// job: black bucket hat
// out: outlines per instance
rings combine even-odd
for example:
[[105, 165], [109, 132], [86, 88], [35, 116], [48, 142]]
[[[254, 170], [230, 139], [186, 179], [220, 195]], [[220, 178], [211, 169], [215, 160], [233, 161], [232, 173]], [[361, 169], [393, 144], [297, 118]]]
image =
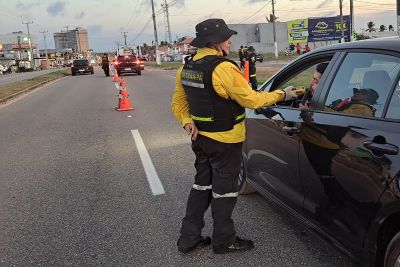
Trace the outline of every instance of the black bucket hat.
[[204, 21], [197, 24], [195, 28], [196, 30], [196, 38], [192, 40], [191, 45], [199, 48], [204, 47], [208, 43], [220, 43], [225, 41], [229, 39], [232, 35], [237, 34], [237, 32], [228, 28], [228, 27], [223, 19], [218, 19], [214, 18], [212, 19], [208, 19]]

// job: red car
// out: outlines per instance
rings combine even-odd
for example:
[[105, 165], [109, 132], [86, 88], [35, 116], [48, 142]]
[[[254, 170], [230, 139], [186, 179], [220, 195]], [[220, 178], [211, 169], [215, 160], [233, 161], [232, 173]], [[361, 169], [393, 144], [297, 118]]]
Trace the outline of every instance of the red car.
[[122, 73], [136, 73], [137, 75], [141, 75], [141, 69], [140, 62], [139, 58], [134, 55], [119, 55], [115, 62], [114, 62], [118, 75]]

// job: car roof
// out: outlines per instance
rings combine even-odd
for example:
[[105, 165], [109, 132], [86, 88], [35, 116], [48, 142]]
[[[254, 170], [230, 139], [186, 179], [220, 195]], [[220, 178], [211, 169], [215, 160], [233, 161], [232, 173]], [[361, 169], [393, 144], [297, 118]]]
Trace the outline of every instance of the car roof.
[[373, 49], [388, 50], [396, 52], [400, 52], [400, 38], [398, 36], [394, 37], [380, 38], [362, 40], [354, 42], [349, 42], [322, 47], [314, 50], [313, 53], [317, 52], [328, 51], [338, 50], [359, 49]]

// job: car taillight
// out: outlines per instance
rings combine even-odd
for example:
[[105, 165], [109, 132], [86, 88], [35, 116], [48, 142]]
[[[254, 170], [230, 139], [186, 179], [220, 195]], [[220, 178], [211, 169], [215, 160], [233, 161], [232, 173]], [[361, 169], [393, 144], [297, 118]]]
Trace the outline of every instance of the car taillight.
[[138, 64], [140, 64], [140, 61], [138, 60], [135, 62]]
[[71, 63], [71, 67], [74, 67], [73, 63], [72, 65]]
[[117, 61], [114, 62], [116, 66], [117, 65], [120, 63]]

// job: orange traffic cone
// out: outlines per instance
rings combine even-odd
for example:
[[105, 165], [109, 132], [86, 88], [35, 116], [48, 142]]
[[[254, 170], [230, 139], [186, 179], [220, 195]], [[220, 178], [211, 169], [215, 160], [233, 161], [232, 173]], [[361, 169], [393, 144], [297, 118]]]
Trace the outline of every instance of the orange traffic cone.
[[132, 107], [129, 99], [128, 96], [121, 95], [119, 101], [119, 107], [115, 110], [120, 111], [125, 111], [134, 110], [134, 108]]
[[122, 87], [126, 87], [126, 83], [123, 76], [121, 76], [120, 79], [120, 86]]
[[129, 94], [126, 88], [122, 88], [119, 93], [121, 95], [127, 97], [129, 96]]
[[249, 83], [249, 61], [246, 60], [245, 62], [244, 71], [244, 76]]
[[113, 82], [118, 82], [118, 74], [116, 70], [114, 71]]

